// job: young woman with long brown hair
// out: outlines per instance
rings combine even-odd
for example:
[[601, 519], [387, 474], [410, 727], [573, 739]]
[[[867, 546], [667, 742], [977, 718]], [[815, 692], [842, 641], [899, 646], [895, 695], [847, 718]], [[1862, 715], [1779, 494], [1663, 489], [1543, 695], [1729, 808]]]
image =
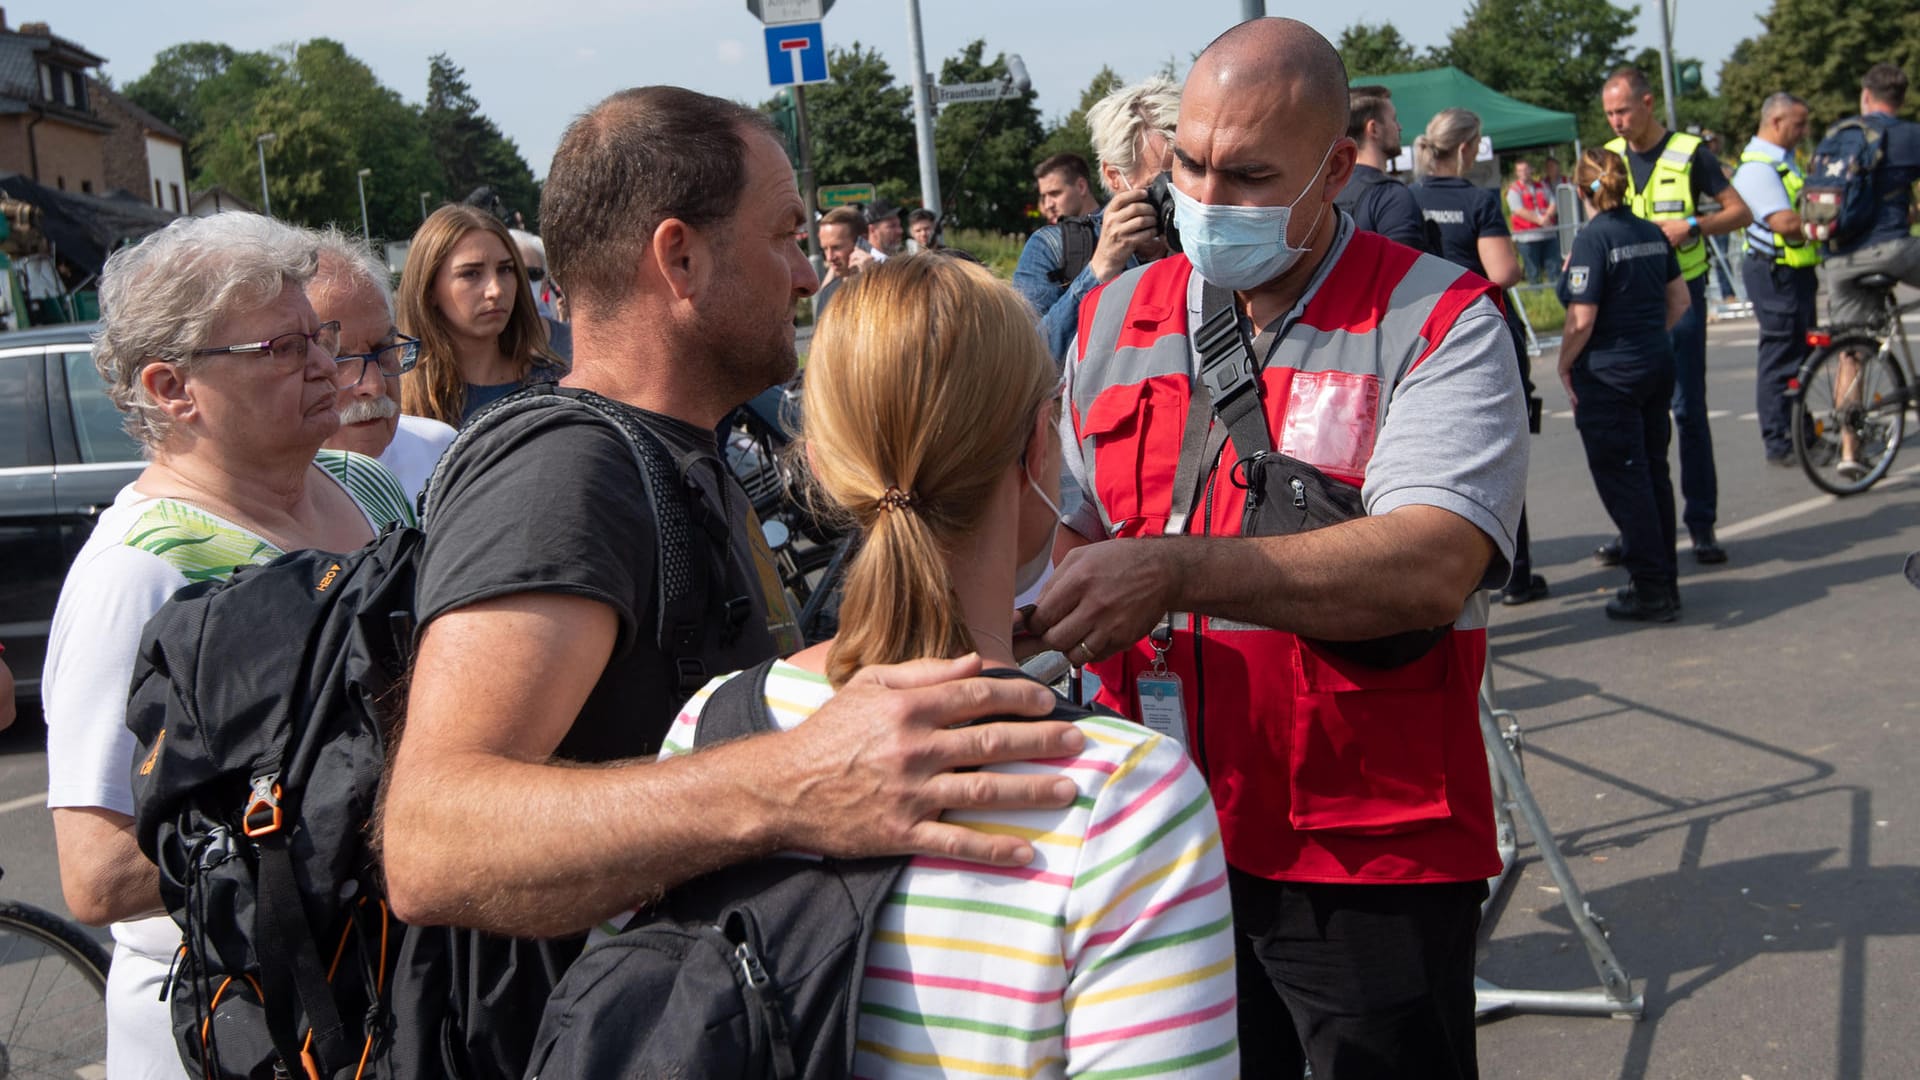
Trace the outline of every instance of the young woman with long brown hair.
[[[951, 813], [946, 820], [1031, 840], [1036, 858], [1026, 868], [992, 869], [941, 858], [914, 858], [882, 908], [862, 981], [856, 1076], [936, 1076], [958, 1071], [999, 1075], [1233, 1076], [1237, 1071], [1234, 946], [1217, 821], [1206, 786], [1178, 743], [1117, 717], [1077, 719], [1087, 743], [1078, 758], [995, 767], [996, 771], [1066, 775], [1081, 795], [1069, 809]], [[1052, 548], [1060, 467], [1057, 373], [1023, 300], [980, 266], [925, 252], [870, 267], [843, 287], [813, 340], [804, 391], [803, 443], [821, 494], [860, 530], [862, 545], [848, 572], [838, 637], [772, 664], [764, 695], [776, 726], [798, 726], [866, 665], [978, 652], [989, 668], [1020, 678], [1011, 641], [1014, 596]], [[663, 756], [687, 751], [706, 702], [724, 677], [694, 697], [667, 736]]]
[[452, 203], [434, 212], [414, 235], [397, 296], [399, 329], [421, 342], [419, 361], [402, 380], [402, 410], [458, 426], [480, 408], [534, 381], [557, 381], [567, 369], [549, 350], [546, 327], [537, 310], [518, 249], [505, 225], [484, 210]]

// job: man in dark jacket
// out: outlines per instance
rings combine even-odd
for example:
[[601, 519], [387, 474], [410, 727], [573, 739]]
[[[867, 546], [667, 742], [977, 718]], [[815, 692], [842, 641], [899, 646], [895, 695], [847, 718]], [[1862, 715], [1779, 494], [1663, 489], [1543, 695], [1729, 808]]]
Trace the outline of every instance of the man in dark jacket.
[[1359, 146], [1352, 178], [1334, 203], [1351, 214], [1358, 229], [1380, 233], [1399, 243], [1432, 253], [1421, 213], [1407, 187], [1384, 173], [1387, 163], [1401, 151], [1401, 131], [1389, 89], [1382, 86], [1364, 86], [1350, 89], [1348, 134]]

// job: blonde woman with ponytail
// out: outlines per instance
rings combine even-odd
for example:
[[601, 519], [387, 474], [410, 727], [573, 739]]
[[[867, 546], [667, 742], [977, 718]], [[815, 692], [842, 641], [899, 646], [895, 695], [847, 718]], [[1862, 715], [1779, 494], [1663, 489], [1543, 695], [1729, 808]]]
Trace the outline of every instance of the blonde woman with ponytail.
[[[952, 1072], [1066, 1077], [1098, 1070], [1137, 1076], [1234, 1076], [1237, 1070], [1233, 941], [1218, 827], [1206, 785], [1179, 745], [1132, 723], [1079, 710], [1062, 701], [1054, 717], [1076, 718], [1087, 744], [1078, 758], [993, 767], [996, 771], [1064, 774], [1081, 789], [1075, 804], [1063, 810], [952, 812], [944, 820], [1032, 841], [1036, 857], [1028, 867], [995, 870], [942, 858], [914, 858], [881, 913], [862, 987], [856, 1076], [936, 1076]], [[804, 445], [822, 498], [849, 518], [863, 542], [846, 579], [839, 636], [774, 664], [766, 680], [766, 700], [778, 728], [794, 728], [863, 668], [921, 657], [980, 654], [990, 672], [1021, 679], [1011, 640], [1015, 591], [1046, 561], [1058, 520], [1057, 374], [1022, 299], [978, 265], [926, 252], [873, 267], [843, 287], [813, 341], [804, 388]], [[700, 711], [723, 677], [692, 698], [666, 741], [668, 755], [690, 745]]]

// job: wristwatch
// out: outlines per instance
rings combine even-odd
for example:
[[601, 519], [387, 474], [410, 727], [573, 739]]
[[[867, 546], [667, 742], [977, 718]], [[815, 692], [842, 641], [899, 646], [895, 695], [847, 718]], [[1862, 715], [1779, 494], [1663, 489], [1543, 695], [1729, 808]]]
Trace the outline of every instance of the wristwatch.
[[1698, 238], [1701, 234], [1701, 229], [1697, 217], [1693, 216], [1688, 216], [1685, 220], [1688, 227], [1689, 237]]

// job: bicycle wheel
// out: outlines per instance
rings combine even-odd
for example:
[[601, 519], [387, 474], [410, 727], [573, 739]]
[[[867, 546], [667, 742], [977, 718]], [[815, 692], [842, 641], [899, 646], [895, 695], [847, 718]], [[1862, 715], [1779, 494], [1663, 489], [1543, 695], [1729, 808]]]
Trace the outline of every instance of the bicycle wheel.
[[7, 1080], [71, 1080], [75, 1077], [104, 1075], [106, 1052], [105, 982], [109, 958], [100, 945], [63, 919], [30, 905], [0, 900], [0, 1078]]
[[[1904, 435], [1907, 384], [1903, 371], [1891, 354], [1873, 337], [1857, 336], [1839, 340], [1810, 357], [1800, 371], [1798, 393], [1792, 412], [1792, 432], [1801, 467], [1816, 486], [1837, 496], [1864, 492], [1888, 473]], [[1840, 362], [1847, 357], [1862, 358], [1854, 365]]]

